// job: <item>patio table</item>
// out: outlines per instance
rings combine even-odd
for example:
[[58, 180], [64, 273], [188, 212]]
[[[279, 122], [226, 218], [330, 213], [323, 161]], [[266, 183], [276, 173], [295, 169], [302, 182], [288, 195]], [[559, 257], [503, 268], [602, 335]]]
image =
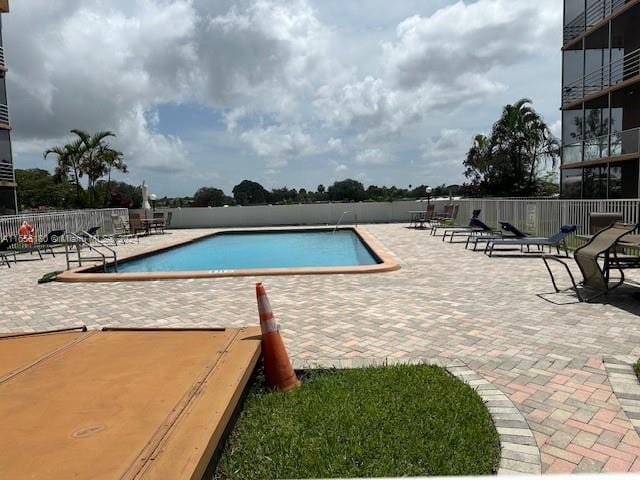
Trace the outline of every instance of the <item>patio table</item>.
[[409, 226], [410, 228], [413, 224], [416, 228], [421, 215], [425, 214], [425, 210], [421, 210], [419, 211], [413, 210], [415, 211], [410, 211], [408, 212], [410, 216], [410, 222]]

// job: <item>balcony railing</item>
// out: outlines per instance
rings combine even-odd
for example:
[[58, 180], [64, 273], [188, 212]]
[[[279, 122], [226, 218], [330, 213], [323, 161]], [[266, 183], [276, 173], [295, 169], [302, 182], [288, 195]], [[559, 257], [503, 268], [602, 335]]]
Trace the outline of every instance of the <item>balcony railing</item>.
[[0, 181], [5, 182], [13, 182], [15, 181], [14, 170], [13, 165], [6, 163], [0, 163]]
[[625, 4], [627, 0], [600, 0], [590, 6], [573, 20], [564, 26], [564, 44], [577, 37], [607, 17], [615, 10]]
[[0, 69], [6, 69], [5, 57], [4, 50], [4, 49], [1, 45], [0, 48]]
[[636, 128], [619, 132], [608, 135], [587, 139], [583, 141], [563, 146], [563, 164], [571, 164], [586, 161], [596, 160], [604, 158], [636, 154], [640, 154], [640, 128]]
[[9, 115], [8, 106], [3, 104], [0, 104], [0, 124], [7, 125], [9, 125]]
[[588, 96], [599, 92], [609, 87], [617, 85], [634, 77], [640, 75], [640, 48], [627, 54], [622, 58], [600, 68], [588, 74], [583, 78], [566, 85], [563, 89], [563, 106], [578, 101]]

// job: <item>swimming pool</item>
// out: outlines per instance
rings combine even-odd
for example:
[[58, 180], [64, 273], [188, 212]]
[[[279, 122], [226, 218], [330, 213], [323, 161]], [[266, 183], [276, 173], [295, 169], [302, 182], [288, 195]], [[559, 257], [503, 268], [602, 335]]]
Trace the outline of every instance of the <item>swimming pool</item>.
[[117, 265], [108, 265], [106, 272], [99, 266], [83, 267], [65, 272], [58, 277], [59, 281], [129, 281], [239, 276], [342, 273], [370, 273], [395, 270], [400, 266], [376, 246], [374, 241], [358, 228], [343, 228], [338, 230], [317, 228], [307, 229], [232, 231], [223, 231], [208, 235], [183, 243], [120, 259]]
[[[216, 271], [224, 270], [311, 267], [329, 267], [367, 265], [376, 265], [379, 261], [353, 230], [339, 230], [335, 232], [329, 231], [300, 231], [244, 232], [233, 232], [221, 233], [158, 253], [125, 262], [119, 265], [117, 271], [121, 273], [134, 272]], [[108, 272], [115, 273], [115, 269], [111, 267]]]

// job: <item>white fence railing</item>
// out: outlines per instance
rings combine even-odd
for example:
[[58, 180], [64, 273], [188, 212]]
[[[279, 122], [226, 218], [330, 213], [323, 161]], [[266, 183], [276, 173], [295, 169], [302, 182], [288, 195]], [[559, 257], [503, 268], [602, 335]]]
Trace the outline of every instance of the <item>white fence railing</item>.
[[0, 238], [4, 239], [8, 237], [16, 236], [21, 225], [25, 221], [34, 227], [37, 237], [45, 236], [50, 232], [54, 230], [63, 230], [74, 233], [89, 229], [95, 226], [101, 226], [99, 234], [108, 234], [113, 232], [113, 228], [111, 216], [113, 214], [128, 217], [128, 210], [125, 208], [108, 209], [67, 211], [48, 213], [29, 213], [17, 215], [5, 216], [0, 216]]
[[577, 200], [543, 199], [469, 199], [459, 201], [460, 207], [458, 219], [462, 220], [471, 217], [473, 209], [481, 209], [481, 219], [490, 226], [497, 226], [499, 221], [507, 221], [521, 229], [537, 235], [549, 236], [557, 232], [563, 224], [574, 224], [579, 225], [578, 234], [587, 234], [589, 229], [589, 214], [593, 212], [610, 212], [621, 213], [625, 222], [637, 224], [640, 219], [640, 200], [636, 199], [622, 200]]
[[[172, 212], [171, 228], [252, 227], [298, 225], [334, 225], [345, 211], [357, 213], [358, 223], [392, 223], [409, 222], [409, 211], [424, 210], [427, 202], [399, 201], [384, 203], [344, 203], [267, 206], [168, 209]], [[496, 227], [499, 221], [507, 221], [532, 234], [548, 236], [558, 231], [561, 225], [570, 223], [580, 225], [579, 233], [588, 233], [590, 212], [621, 212], [626, 222], [637, 223], [640, 219], [640, 200], [573, 200], [529, 198], [473, 199], [454, 200], [460, 207], [457, 222], [466, 225], [474, 209], [482, 209], [481, 219], [490, 226]], [[449, 200], [432, 201], [441, 212]], [[354, 216], [345, 217], [344, 223], [353, 224]]]

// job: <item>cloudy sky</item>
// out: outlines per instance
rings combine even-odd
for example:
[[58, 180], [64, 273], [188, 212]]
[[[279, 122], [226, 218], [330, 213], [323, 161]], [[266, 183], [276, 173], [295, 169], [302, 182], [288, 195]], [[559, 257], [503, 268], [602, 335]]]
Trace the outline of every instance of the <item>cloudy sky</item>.
[[11, 13], [3, 17], [15, 167], [53, 167], [53, 160], [43, 161], [42, 150], [65, 141], [71, 128], [114, 131], [131, 171], [124, 179], [130, 183], [149, 182], [153, 192], [163, 195], [191, 195], [199, 186], [215, 186], [228, 191], [246, 177], [269, 187], [311, 188], [349, 177], [371, 184], [404, 186], [461, 182], [463, 157], [475, 133], [488, 131], [505, 104], [528, 96], [557, 133], [559, 129], [560, 56], [562, 7], [560, 0], [394, 0], [25, 0], [11, 2]]

